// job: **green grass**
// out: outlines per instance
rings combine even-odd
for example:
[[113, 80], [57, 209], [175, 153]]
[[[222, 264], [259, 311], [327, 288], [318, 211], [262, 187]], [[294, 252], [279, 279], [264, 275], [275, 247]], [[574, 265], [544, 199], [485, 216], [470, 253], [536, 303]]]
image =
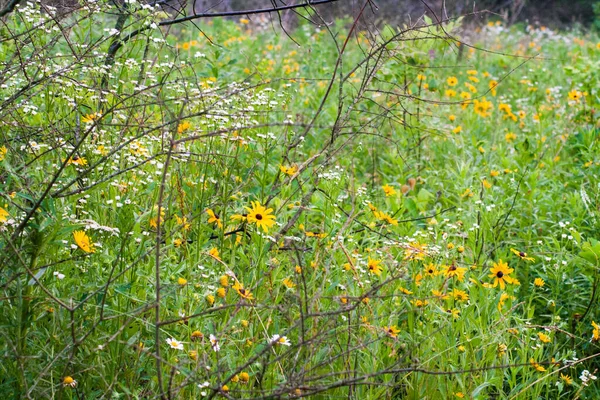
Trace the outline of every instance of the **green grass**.
[[[597, 321], [599, 168], [597, 132], [599, 38], [591, 34], [489, 24], [479, 29], [463, 29], [457, 20], [406, 31], [386, 27], [377, 34], [357, 31], [349, 19], [325, 27], [303, 24], [288, 36], [252, 23], [205, 19], [201, 26], [186, 24], [148, 30], [123, 44], [112, 65], [105, 63], [116, 10], [75, 13], [57, 23], [30, 8], [20, 8], [1, 23], [0, 132], [5, 152], [1, 165], [0, 308], [0, 390], [10, 398], [156, 397], [197, 398], [204, 396], [350, 398], [595, 399], [600, 393], [594, 381], [585, 387], [580, 377], [585, 369], [595, 374], [599, 368], [593, 321]], [[165, 16], [139, 9], [126, 20], [121, 37]], [[505, 288], [493, 285], [500, 260], [512, 268]], [[91, 244], [75, 240], [75, 231], [84, 231]], [[276, 223], [261, 225], [265, 215], [273, 215]], [[274, 335], [285, 336], [290, 343], [275, 343]], [[219, 352], [208, 336], [218, 340]]]

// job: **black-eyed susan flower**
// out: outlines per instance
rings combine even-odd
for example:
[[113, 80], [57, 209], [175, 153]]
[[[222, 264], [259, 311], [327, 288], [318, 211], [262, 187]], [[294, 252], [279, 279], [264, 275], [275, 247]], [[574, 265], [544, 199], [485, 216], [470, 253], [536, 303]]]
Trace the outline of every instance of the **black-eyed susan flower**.
[[208, 223], [216, 223], [219, 228], [222, 228], [223, 226], [222, 222], [218, 215], [214, 213], [215, 212], [211, 209], [207, 209], [206, 212], [209, 216]]
[[242, 283], [238, 281], [231, 287], [238, 293], [238, 295], [241, 297], [247, 300], [253, 300], [254, 298], [252, 293], [248, 290], [244, 288]]
[[274, 225], [276, 221], [276, 217], [272, 214], [273, 210], [272, 208], [266, 208], [257, 201], [251, 201], [252, 207], [245, 207], [249, 213], [246, 218], [248, 223], [252, 224], [256, 224], [260, 228], [262, 228], [265, 233]]
[[451, 294], [455, 300], [463, 302], [469, 300], [469, 296], [467, 292], [465, 291], [454, 288]]
[[90, 239], [84, 231], [74, 231], [73, 234], [74, 240], [77, 246], [85, 252], [88, 253], [94, 253], [95, 251], [94, 245], [91, 241]]
[[447, 82], [448, 86], [452, 86], [452, 87], [457, 85], [458, 84], [458, 80], [455, 76], [451, 76], [446, 79], [446, 84]]
[[514, 278], [510, 277], [510, 274], [515, 270], [508, 267], [508, 265], [501, 260], [497, 263], [493, 263], [493, 268], [489, 271], [492, 273], [488, 276], [493, 279], [493, 287], [500, 285], [500, 288], [504, 290], [507, 284], [514, 284]]
[[467, 268], [463, 267], [458, 267], [455, 263], [451, 263], [453, 264], [444, 267], [444, 273], [447, 277], [451, 278], [452, 277], [456, 277], [459, 281], [463, 281]]
[[96, 113], [91, 113], [86, 115], [81, 118], [81, 121], [84, 123], [92, 123], [100, 118], [101, 118], [102, 114], [98, 112], [94, 112]]
[[378, 276], [380, 276], [382, 271], [382, 267], [380, 265], [382, 261], [380, 260], [373, 259], [369, 257], [368, 258], [367, 268], [369, 272]]
[[75, 156], [69, 158], [66, 162], [67, 165], [73, 165], [84, 166], [88, 164], [87, 159], [75, 155]]
[[190, 335], [190, 339], [193, 341], [201, 341], [204, 337], [204, 336], [201, 331], [197, 330], [194, 330]]
[[527, 256], [527, 253], [511, 248], [510, 251], [516, 255], [521, 259], [527, 261], [534, 261], [534, 258], [530, 257]]
[[568, 99], [571, 101], [579, 102], [582, 97], [582, 92], [578, 90], [574, 89], [569, 92], [568, 93]]
[[439, 272], [436, 265], [432, 263], [430, 263], [425, 266], [424, 267], [424, 273], [426, 277], [428, 277], [432, 278], [438, 275], [440, 273]]
[[221, 298], [225, 298], [226, 294], [226, 289], [222, 287], [221, 287], [216, 290], [217, 297]]
[[397, 338], [398, 334], [400, 331], [395, 324], [390, 326], [386, 326], [385, 325], [384, 330], [386, 334], [387, 335], [392, 338]]

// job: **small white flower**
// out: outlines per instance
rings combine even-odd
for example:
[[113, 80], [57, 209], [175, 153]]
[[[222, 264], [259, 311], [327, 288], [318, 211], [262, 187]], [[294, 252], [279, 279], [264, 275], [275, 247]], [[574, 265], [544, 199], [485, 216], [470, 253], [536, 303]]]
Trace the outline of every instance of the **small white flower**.
[[273, 335], [270, 341], [272, 344], [276, 344], [288, 346], [291, 346], [291, 342], [289, 340], [286, 336], [281, 336], [277, 334]]
[[210, 334], [209, 337], [210, 342], [212, 347], [215, 352], [218, 352], [220, 349], [216, 336], [212, 334]]
[[55, 276], [59, 279], [61, 280], [65, 278], [65, 275], [57, 271], [54, 271], [54, 276]]
[[183, 344], [183, 343], [176, 340], [172, 338], [168, 338], [167, 340], [166, 338], [167, 343], [169, 344], [172, 349], [182, 350], [184, 349]]

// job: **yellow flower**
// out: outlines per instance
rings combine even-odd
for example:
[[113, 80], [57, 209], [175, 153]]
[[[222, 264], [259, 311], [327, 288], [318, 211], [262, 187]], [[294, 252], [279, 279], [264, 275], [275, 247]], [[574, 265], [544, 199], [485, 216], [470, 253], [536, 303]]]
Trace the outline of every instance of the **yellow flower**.
[[380, 276], [382, 271], [382, 267], [380, 265], [382, 261], [380, 260], [376, 260], [369, 257], [368, 258], [368, 262], [367, 266], [369, 272], [378, 276]]
[[560, 376], [561, 380], [567, 385], [572, 385], [573, 382], [572, 378], [568, 375], [563, 375], [561, 372]]
[[514, 133], [510, 132], [505, 135], [505, 139], [507, 143], [511, 143], [513, 141], [517, 138], [517, 135]]
[[446, 270], [444, 272], [445, 275], [450, 278], [451, 277], [456, 277], [459, 281], [463, 281], [465, 272], [466, 272], [467, 268], [463, 267], [458, 267], [453, 262], [450, 266], [446, 266]]
[[534, 285], [537, 287], [543, 287], [545, 285], [545, 281], [541, 278], [540, 279], [539, 277], [534, 279]]
[[180, 134], [190, 129], [191, 128], [191, 124], [187, 121], [183, 121], [185, 122], [180, 123], [177, 128], [177, 132]]
[[404, 260], [423, 260], [427, 254], [426, 252], [427, 244], [416, 242], [411, 242], [405, 249], [405, 255]]
[[228, 277], [227, 275], [222, 275], [219, 279], [219, 281], [220, 285], [224, 287], [228, 287], [229, 286], [229, 282]]
[[454, 288], [452, 294], [453, 298], [458, 301], [468, 301], [469, 299], [469, 294], [464, 291]]
[[206, 300], [209, 306], [212, 306], [214, 304], [215, 300], [215, 299], [214, 295], [207, 295], [206, 298]]
[[396, 326], [397, 325], [393, 325], [389, 326], [385, 326], [384, 329], [387, 335], [393, 338], [397, 338], [397, 336], [400, 331]]
[[594, 329], [593, 328], [593, 333], [591, 341], [594, 342], [598, 342], [600, 339], [600, 326], [594, 322], [592, 320], [592, 325]]
[[219, 252], [217, 248], [211, 248], [208, 253], [209, 255], [218, 260], [221, 260], [219, 254]]
[[249, 378], [250, 378], [248, 373], [246, 372], [241, 372], [239, 375], [240, 379], [240, 383], [245, 384], [247, 384], [249, 382]]
[[66, 163], [67, 165], [76, 164], [74, 165], [84, 166], [88, 164], [87, 160], [85, 158], [77, 156], [72, 156], [74, 157], [69, 158]]
[[413, 293], [413, 292], [405, 288], [400, 286], [398, 289], [400, 291], [404, 294], [407, 295], [412, 295]]
[[457, 392], [455, 393], [454, 393], [456, 397], [460, 398], [464, 398], [466, 396], [461, 392]]
[[295, 175], [298, 171], [298, 169], [297, 165], [287, 166], [280, 165], [280, 171], [284, 174], [291, 176]]
[[430, 277], [435, 277], [439, 273], [436, 266], [432, 263], [430, 263], [424, 267], [425, 275], [425, 276]]
[[238, 281], [232, 287], [241, 297], [247, 300], [252, 300], [254, 299], [253, 295], [249, 290], [245, 289], [244, 288], [242, 283]]
[[188, 284], [186, 283], [188, 283], [186, 279], [182, 277], [179, 277], [177, 281], [178, 285], [182, 286], [182, 287], [186, 285]]
[[97, 112], [95, 113], [88, 114], [84, 116], [81, 119], [83, 123], [92, 123], [96, 120], [100, 118], [103, 115]]
[[0, 222], [6, 222], [9, 215], [9, 214], [4, 208], [0, 207]]
[[434, 289], [432, 289], [431, 292], [433, 295], [435, 297], [441, 300], [445, 300], [448, 299], [449, 296], [438, 290]]
[[209, 216], [208, 223], [216, 223], [220, 229], [221, 228], [223, 227], [221, 220], [218, 215], [216, 215], [212, 209], [207, 209], [206, 212]]
[[454, 76], [452, 76], [447, 78], [446, 83], [450, 86], [456, 86], [458, 82], [458, 79]]
[[452, 133], [457, 134], [461, 132], [462, 130], [462, 126], [458, 125], [460, 126], [458, 126], [454, 128], [453, 127]]
[[6, 153], [7, 155], [7, 150], [6, 146], [1, 146], [0, 149], [0, 161], [3, 161], [5, 157]]
[[538, 332], [537, 335], [541, 342], [546, 343], [550, 343], [551, 341], [551, 337], [541, 332]]
[[530, 364], [539, 372], [545, 372], [546, 370], [545, 368], [536, 362], [535, 361], [533, 358], [530, 358]]
[[490, 176], [492, 177], [496, 177], [499, 176], [500, 172], [499, 174], [499, 171], [495, 170], [491, 170], [490, 172]]
[[395, 189], [391, 186], [387, 184], [383, 186], [382, 187], [386, 197], [392, 196], [396, 194], [396, 193]]
[[200, 331], [196, 330], [191, 333], [190, 338], [192, 341], [196, 341], [201, 340], [205, 337], [204, 336]]
[[75, 242], [80, 249], [87, 253], [94, 253], [95, 249], [93, 243], [91, 243], [90, 239], [86, 234], [84, 231], [75, 231], [74, 230], [73, 235]]
[[272, 215], [273, 209], [267, 209], [263, 206], [257, 201], [253, 201], [255, 202], [251, 202], [253, 208], [245, 207], [248, 211], [247, 220], [249, 224], [256, 223], [258, 227], [263, 229], [265, 233], [275, 224], [276, 217]]
[[527, 253], [516, 250], [512, 248], [509, 250], [512, 252], [520, 258], [520, 259], [528, 261], [534, 261], [534, 258], [530, 257], [527, 256]]
[[568, 94], [568, 96], [569, 100], [579, 102], [582, 96], [582, 92], [579, 91], [575, 89], [572, 89]]
[[514, 284], [515, 279], [509, 276], [514, 270], [514, 269], [508, 267], [508, 265], [501, 260], [497, 263], [493, 263], [494, 267], [490, 270], [491, 274], [488, 276], [493, 279], [493, 287], [497, 287], [499, 283], [501, 289], [504, 290], [507, 283], [510, 284]]
[[226, 292], [225, 288], [221, 287], [219, 288], [218, 288], [216, 293], [218, 298], [224, 298], [226, 296]]
[[296, 285], [290, 278], [287, 278], [283, 280], [283, 285], [287, 287], [288, 288], [292, 289], [297, 286]]
[[71, 376], [67, 376], [63, 378], [63, 386], [69, 386], [73, 388], [76, 387], [77, 383], [76, 379], [75, 381]]

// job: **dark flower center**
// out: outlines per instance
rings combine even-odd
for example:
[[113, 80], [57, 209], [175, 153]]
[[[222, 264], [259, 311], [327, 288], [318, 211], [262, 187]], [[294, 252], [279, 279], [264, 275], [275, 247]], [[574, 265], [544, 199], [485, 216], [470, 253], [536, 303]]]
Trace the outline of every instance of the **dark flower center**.
[[502, 278], [504, 275], [505, 274], [501, 271], [498, 271], [496, 275], [498, 278]]
[[263, 216], [262, 215], [257, 213], [255, 217], [257, 220], [262, 220], [263, 218]]
[[451, 265], [449, 268], [449, 271], [454, 271], [458, 268], [454, 265]]
[[429, 268], [428, 273], [432, 274], [434, 272], [431, 268], [430, 270]]
[[527, 254], [523, 252], [519, 252], [519, 256], [521, 257], [525, 257], [526, 255]]
[[246, 293], [245, 289], [241, 288], [240, 290], [239, 288], [239, 291], [241, 295], [245, 295]]

